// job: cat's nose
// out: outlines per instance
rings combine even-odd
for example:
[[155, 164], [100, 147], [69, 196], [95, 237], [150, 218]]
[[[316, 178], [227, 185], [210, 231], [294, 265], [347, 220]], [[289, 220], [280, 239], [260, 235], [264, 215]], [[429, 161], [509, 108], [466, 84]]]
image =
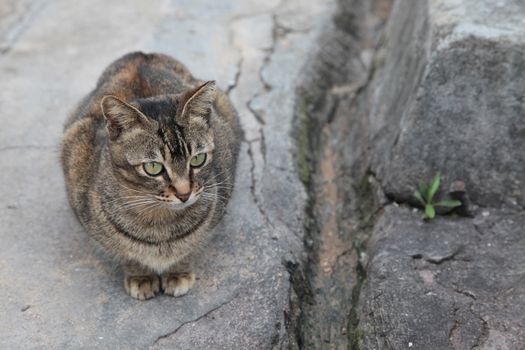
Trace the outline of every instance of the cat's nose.
[[175, 196], [183, 202], [186, 202], [189, 198], [191, 194], [191, 192], [186, 192], [188, 193], [177, 193]]
[[174, 191], [175, 196], [183, 202], [186, 202], [189, 198], [191, 194], [192, 190], [191, 189], [191, 185], [190, 181], [184, 178], [177, 178], [173, 184], [172, 186], [175, 191]]

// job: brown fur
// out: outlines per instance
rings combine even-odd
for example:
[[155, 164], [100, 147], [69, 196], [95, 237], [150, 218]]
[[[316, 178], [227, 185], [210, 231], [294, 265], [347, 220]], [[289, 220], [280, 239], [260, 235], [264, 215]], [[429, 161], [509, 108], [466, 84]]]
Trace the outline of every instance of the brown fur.
[[[237, 116], [227, 96], [211, 82], [204, 83], [193, 78], [184, 66], [172, 58], [159, 54], [145, 54], [138, 52], [126, 55], [113, 63], [104, 71], [95, 88], [79, 105], [66, 122], [61, 157], [70, 204], [87, 232], [108, 251], [123, 262], [125, 277], [124, 285], [129, 294], [138, 299], [148, 299], [163, 289], [165, 293], [177, 296], [186, 293], [196, 280], [187, 262], [188, 255], [200, 247], [223, 214], [232, 189], [240, 136]], [[163, 164], [163, 172], [157, 176], [150, 176], [144, 171], [143, 162], [158, 161]], [[190, 166], [190, 159], [198, 153], [206, 153], [206, 162], [199, 168]]]

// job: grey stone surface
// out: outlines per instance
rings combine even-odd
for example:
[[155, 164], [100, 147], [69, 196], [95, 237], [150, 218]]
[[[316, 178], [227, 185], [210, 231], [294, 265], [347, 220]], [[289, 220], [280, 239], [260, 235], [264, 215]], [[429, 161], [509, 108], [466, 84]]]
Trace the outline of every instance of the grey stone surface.
[[525, 224], [525, 214], [488, 211], [472, 219], [460, 218], [439, 218], [432, 222], [424, 222], [421, 218], [421, 213], [393, 206], [387, 206], [375, 228], [369, 246], [368, 276], [363, 288], [359, 305], [360, 322], [358, 327], [359, 345], [364, 349], [521, 349], [525, 348], [525, 247], [525, 236], [522, 231]]
[[469, 195], [473, 202], [481, 205], [523, 207], [525, 196], [523, 177], [525, 170], [525, 131], [523, 93], [525, 89], [525, 8], [521, 1], [507, 0], [503, 1], [445, 0], [396, 1], [385, 34], [385, 47], [376, 58], [377, 71], [375, 91], [370, 97], [371, 105], [369, 139], [372, 157], [372, 168], [388, 194], [399, 201], [411, 201], [415, 184], [421, 179], [429, 179], [439, 170], [443, 173], [444, 189], [455, 180], [465, 181]]
[[4, 53], [8, 51], [21, 33], [25, 30], [25, 28], [31, 24], [32, 20], [42, 7], [42, 1], [18, 0], [7, 0], [2, 2], [2, 6], [0, 6], [0, 52]]
[[[301, 331], [306, 347], [318, 348], [343, 345], [358, 349], [525, 349], [524, 229], [525, 217], [522, 208], [525, 140], [518, 131], [523, 126], [524, 56], [523, 4], [513, 1], [395, 1], [387, 27], [378, 42], [364, 29], [375, 27], [359, 9], [371, 2], [346, 0], [340, 2], [339, 19], [347, 12], [354, 17], [345, 22], [343, 36], [333, 30], [319, 45], [323, 53], [314, 59], [311, 79], [315, 82], [299, 92], [306, 101], [305, 115], [314, 136], [313, 160], [305, 173], [312, 184], [311, 236], [306, 241], [309, 253], [305, 271], [311, 292], [303, 297]], [[473, 218], [441, 217], [432, 222], [423, 222], [420, 212], [388, 203], [398, 201], [410, 203], [419, 179], [430, 179], [439, 169], [443, 174], [443, 192], [454, 181], [465, 181], [469, 198], [482, 207]], [[334, 70], [341, 73], [333, 79]]]
[[[1, 105], [0, 158], [5, 166], [0, 175], [0, 285], [0, 348], [187, 348], [242, 349], [286, 347], [288, 340], [286, 313], [289, 309], [289, 274], [281, 262], [284, 257], [293, 259], [302, 253], [303, 206], [306, 196], [295, 172], [292, 156], [291, 123], [296, 78], [320, 27], [333, 7], [331, 1], [315, 0], [305, 6], [299, 1], [130, 1], [125, 3], [104, 1], [76, 2], [58, 0], [33, 2], [8, 1], [9, 11], [1, 12], [0, 31], [2, 50], [0, 55]], [[107, 260], [94, 251], [67, 204], [57, 151], [65, 116], [77, 101], [92, 88], [101, 71], [113, 60], [126, 52], [138, 50], [159, 51], [172, 55], [185, 63], [197, 77], [216, 80], [230, 95], [240, 114], [246, 138], [242, 145], [235, 191], [226, 216], [216, 230], [214, 238], [199, 257], [196, 270], [198, 278], [195, 289], [180, 299], [161, 296], [145, 302], [133, 301], [123, 290], [120, 272]]]

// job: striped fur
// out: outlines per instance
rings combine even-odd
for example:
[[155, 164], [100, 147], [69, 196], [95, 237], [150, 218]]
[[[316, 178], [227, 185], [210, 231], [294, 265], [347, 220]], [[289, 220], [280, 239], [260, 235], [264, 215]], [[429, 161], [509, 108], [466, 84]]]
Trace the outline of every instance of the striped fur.
[[[200, 247], [223, 214], [232, 191], [235, 167], [241, 135], [237, 116], [227, 96], [211, 82], [204, 83], [193, 78], [186, 68], [174, 59], [160, 54], [146, 54], [138, 52], [126, 55], [113, 63], [104, 71], [95, 88], [79, 105], [66, 121], [61, 151], [61, 157], [70, 204], [87, 233], [124, 264], [126, 289], [131, 295], [140, 299], [151, 297], [159, 287], [155, 276], [179, 272], [189, 274], [188, 267], [179, 268], [189, 255]], [[165, 170], [158, 176], [148, 176], [143, 169], [143, 163], [149, 160], [162, 161]], [[191, 157], [202, 152], [207, 154], [206, 163], [200, 168], [192, 168], [189, 164]], [[143, 292], [140, 280], [133, 288], [137, 276], [150, 276], [151, 288]], [[192, 191], [187, 203], [178, 199], [184, 189]]]

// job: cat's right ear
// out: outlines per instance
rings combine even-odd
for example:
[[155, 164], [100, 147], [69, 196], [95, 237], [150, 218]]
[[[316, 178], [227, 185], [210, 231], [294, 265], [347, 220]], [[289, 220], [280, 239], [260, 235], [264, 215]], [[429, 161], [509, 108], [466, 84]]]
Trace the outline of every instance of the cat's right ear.
[[101, 107], [103, 115], [106, 120], [108, 133], [111, 140], [115, 140], [124, 132], [136, 127], [140, 127], [148, 130], [152, 130], [156, 128], [156, 123], [141, 112], [135, 107], [123, 101], [117, 97], [112, 95], [105, 95], [101, 101]]

